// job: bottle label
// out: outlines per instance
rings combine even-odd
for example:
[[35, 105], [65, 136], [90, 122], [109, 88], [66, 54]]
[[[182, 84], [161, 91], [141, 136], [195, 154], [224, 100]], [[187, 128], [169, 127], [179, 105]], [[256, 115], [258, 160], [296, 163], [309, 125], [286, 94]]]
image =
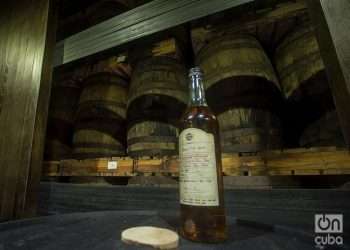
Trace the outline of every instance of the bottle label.
[[179, 141], [180, 167], [180, 203], [185, 205], [198, 206], [219, 206], [219, 201], [216, 162], [214, 137], [213, 134], [208, 133], [200, 129], [194, 128], [188, 128], [181, 132]]

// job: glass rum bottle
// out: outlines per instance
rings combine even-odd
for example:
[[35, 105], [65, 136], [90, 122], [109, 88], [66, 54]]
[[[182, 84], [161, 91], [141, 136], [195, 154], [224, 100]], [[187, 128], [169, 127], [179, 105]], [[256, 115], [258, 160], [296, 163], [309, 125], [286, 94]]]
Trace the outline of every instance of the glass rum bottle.
[[203, 242], [220, 242], [225, 240], [227, 236], [226, 223], [224, 205], [222, 171], [221, 156], [218, 123], [216, 118], [207, 105], [202, 80], [203, 75], [199, 67], [191, 69], [189, 74], [190, 82], [190, 96], [189, 104], [181, 120], [181, 130], [179, 138], [180, 172], [180, 212], [181, 216], [180, 229], [180, 234], [189, 240]]

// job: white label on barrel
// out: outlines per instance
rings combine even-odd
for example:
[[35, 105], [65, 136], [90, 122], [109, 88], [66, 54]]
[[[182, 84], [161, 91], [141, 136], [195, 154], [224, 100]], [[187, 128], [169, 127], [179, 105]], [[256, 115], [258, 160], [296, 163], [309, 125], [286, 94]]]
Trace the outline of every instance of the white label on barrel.
[[208, 133], [200, 129], [194, 128], [188, 128], [181, 132], [179, 141], [180, 167], [180, 203], [185, 205], [198, 206], [219, 206], [219, 201], [216, 162], [214, 137], [213, 134]]
[[116, 170], [118, 165], [117, 161], [108, 161], [108, 167], [107, 165], [108, 169], [109, 170]]
[[123, 56], [119, 56], [117, 59], [117, 62], [120, 63], [127, 61], [126, 60], [126, 56], [125, 55], [121, 55]]

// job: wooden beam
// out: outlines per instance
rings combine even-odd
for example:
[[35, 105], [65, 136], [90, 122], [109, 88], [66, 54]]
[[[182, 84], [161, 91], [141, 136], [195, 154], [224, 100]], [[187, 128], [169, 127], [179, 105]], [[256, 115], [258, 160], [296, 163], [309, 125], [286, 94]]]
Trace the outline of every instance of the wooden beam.
[[[333, 147], [321, 147], [319, 148], [301, 148], [295, 149], [268, 151], [251, 156], [241, 156], [238, 154], [226, 154], [222, 155], [223, 174], [229, 176], [240, 176], [244, 175], [255, 176], [265, 176], [284, 175], [288, 176], [295, 175], [350, 175], [350, 153], [345, 149], [340, 149]], [[111, 158], [107, 158], [80, 160], [69, 160], [44, 162], [43, 175], [48, 177], [61, 176], [94, 176], [98, 177], [113, 176], [132, 176], [153, 174], [158, 175], [165, 175], [178, 176], [179, 166], [179, 162], [177, 157], [152, 159], [132, 159], [128, 157], [120, 158], [115, 157]], [[112, 162], [115, 167], [111, 168], [109, 167]]]
[[138, 7], [103, 22], [70, 37], [60, 42], [56, 46], [54, 64], [56, 66], [62, 65], [99, 52], [128, 43], [135, 40], [199, 18], [248, 3], [254, 3], [254, 0], [218, 0], [214, 1], [202, 0], [154, 0], [139, 7]]
[[50, 90], [50, 50], [46, 40], [50, 32], [54, 33], [55, 29], [47, 24], [50, 17], [49, 11], [52, 1], [48, 0], [2, 0], [0, 14], [0, 77], [0, 89], [3, 89], [3, 94], [0, 117], [0, 131], [2, 131], [0, 142], [0, 220], [7, 220], [22, 217], [28, 204], [27, 201], [30, 193], [39, 183], [43, 142], [45, 132], [47, 109]]
[[325, 65], [338, 115], [344, 136], [348, 146], [350, 146], [350, 62], [350, 0], [307, 0], [308, 8], [312, 21], [314, 25], [320, 48], [322, 57]]
[[42, 165], [44, 152], [46, 131], [51, 88], [51, 84], [53, 71], [53, 59], [55, 44], [58, 10], [56, 6], [56, 1], [51, 0], [49, 10], [47, 36], [46, 40], [41, 83], [39, 94], [37, 107], [33, 141], [30, 167], [24, 205], [24, 209], [17, 212], [22, 217], [34, 217], [37, 213], [38, 198], [39, 187], [42, 171]]

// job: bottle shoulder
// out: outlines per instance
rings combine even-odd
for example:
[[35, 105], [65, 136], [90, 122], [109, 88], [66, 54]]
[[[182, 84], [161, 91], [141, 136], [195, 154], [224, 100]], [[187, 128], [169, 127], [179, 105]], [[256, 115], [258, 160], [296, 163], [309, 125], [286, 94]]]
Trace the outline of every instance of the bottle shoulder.
[[215, 115], [214, 114], [210, 109], [208, 106], [193, 106], [191, 107], [187, 107], [187, 108], [183, 115], [181, 119], [182, 121], [195, 120], [212, 120], [216, 121], [217, 120]]
[[208, 132], [213, 132], [217, 131], [218, 127], [218, 123], [216, 118], [212, 111], [211, 111], [209, 107], [205, 106], [200, 106], [198, 107], [188, 107], [181, 118], [182, 130], [188, 128], [199, 128], [204, 130]]

